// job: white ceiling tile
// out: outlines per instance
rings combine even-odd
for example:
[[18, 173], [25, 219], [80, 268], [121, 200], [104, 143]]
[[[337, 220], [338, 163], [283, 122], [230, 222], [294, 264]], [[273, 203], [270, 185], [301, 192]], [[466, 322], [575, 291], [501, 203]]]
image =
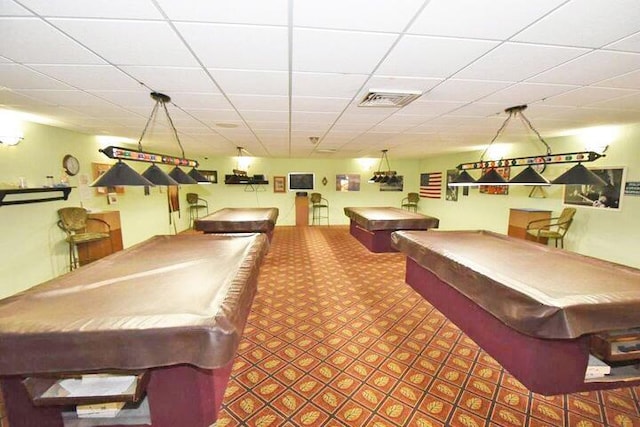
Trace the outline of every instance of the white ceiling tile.
[[502, 104], [504, 109], [508, 108], [515, 105], [527, 104], [545, 99], [551, 96], [559, 94], [576, 88], [576, 86], [562, 85], [552, 85], [529, 83], [519, 83], [502, 90], [494, 93], [482, 99], [482, 103], [493, 103]]
[[293, 71], [354, 73], [370, 74], [382, 59], [398, 36], [393, 34], [355, 32], [349, 31], [299, 29], [294, 29], [293, 38]]
[[21, 90], [16, 92], [29, 96], [38, 98], [53, 104], [71, 106], [94, 106], [106, 104], [104, 101], [97, 97], [78, 90]]
[[258, 111], [244, 110], [240, 112], [245, 120], [250, 123], [256, 121], [266, 121], [283, 122], [287, 122], [289, 115], [287, 111]]
[[454, 101], [471, 102], [507, 87], [512, 83], [492, 81], [482, 81], [453, 79], [448, 79], [423, 95], [420, 99], [422, 101]]
[[88, 1], [66, 0], [57, 0], [53, 1], [45, 0], [19, 0], [23, 5], [34, 11], [38, 15], [50, 17], [73, 17], [88, 18], [153, 19], [162, 19], [162, 16], [150, 0], [94, 0]]
[[397, 0], [392, 2], [384, 0], [352, 0], [348, 1], [338, 0], [325, 0], [320, 2], [312, 0], [303, 0], [294, 2], [293, 13], [293, 25], [320, 28], [347, 29], [371, 31], [399, 32], [403, 30], [423, 4], [425, 0]]
[[35, 18], [0, 18], [0, 55], [20, 63], [44, 64], [94, 64], [105, 63], [101, 59], [43, 21]]
[[239, 109], [262, 110], [287, 110], [289, 107], [289, 98], [285, 96], [273, 96], [251, 95], [229, 95], [229, 97], [234, 106]]
[[638, 33], [623, 39], [617, 42], [610, 44], [605, 47], [606, 49], [613, 50], [631, 52], [640, 53], [640, 31]]
[[287, 131], [289, 127], [289, 122], [287, 121], [275, 122], [271, 122], [251, 121], [251, 129], [257, 132], [260, 131]]
[[118, 65], [193, 66], [199, 65], [177, 35], [166, 22], [160, 22], [125, 20], [72, 19], [51, 19], [50, 21], [57, 27], [111, 63]]
[[425, 92], [434, 87], [444, 80], [440, 78], [427, 78], [405, 77], [385, 76], [377, 75], [371, 77], [367, 83], [367, 87], [360, 95], [364, 96], [366, 92], [373, 89], [382, 91], [387, 90], [391, 91], [398, 90], [405, 90]]
[[503, 81], [518, 82], [554, 67], [588, 52], [588, 49], [571, 48], [550, 46], [545, 46], [517, 43], [504, 43], [475, 62], [456, 74], [456, 78], [462, 78]]
[[197, 92], [193, 93], [185, 92], [172, 92], [170, 96], [173, 102], [181, 108], [186, 110], [197, 109], [231, 110], [232, 106], [223, 95], [216, 93], [205, 93]]
[[304, 111], [327, 112], [342, 112], [352, 100], [349, 98], [333, 98], [311, 97], [292, 97], [292, 111]]
[[[453, 39], [419, 36], [404, 36], [377, 71], [375, 75], [404, 76], [442, 78], [449, 77], [481, 56], [496, 46], [498, 42], [463, 39]], [[455, 55], [450, 54], [455, 51]]]
[[606, 51], [595, 51], [538, 75], [528, 81], [544, 83], [587, 85], [640, 69], [640, 54]]
[[587, 105], [595, 102], [604, 101], [632, 94], [630, 90], [607, 88], [587, 87], [583, 87], [544, 99], [544, 103], [550, 105], [558, 105], [578, 107]]
[[39, 73], [21, 65], [9, 63], [1, 63], [0, 66], [1, 86], [11, 89], [62, 89], [71, 90], [71, 87], [61, 82]]
[[287, 27], [280, 27], [186, 23], [177, 23], [176, 26], [186, 41], [191, 47], [204, 66], [212, 68], [229, 68], [253, 70], [288, 70], [288, 58]]
[[133, 77], [140, 82], [156, 91], [164, 93], [170, 96], [174, 92], [192, 92], [219, 93], [219, 91], [205, 71], [199, 68], [174, 67], [134, 66], [123, 66], [122, 70]]
[[294, 111], [292, 114], [292, 122], [297, 124], [302, 123], [318, 123], [331, 124], [336, 120], [338, 116], [338, 112], [310, 112], [306, 111], [298, 112]]
[[415, 126], [424, 122], [428, 119], [422, 115], [414, 114], [402, 114], [401, 112], [397, 112], [384, 120], [380, 125], [399, 126]]
[[604, 87], [610, 87], [626, 89], [635, 89], [640, 90], [640, 70], [638, 70], [609, 79], [600, 81], [594, 84], [593, 86]]
[[136, 90], [125, 91], [113, 90], [99, 90], [87, 91], [103, 99], [126, 108], [131, 107], [136, 107], [141, 108], [148, 107], [150, 111], [154, 102], [150, 96], [150, 91], [141, 86]]
[[604, 0], [574, 0], [567, 3], [520, 33], [512, 39], [516, 41], [595, 48], [603, 46], [640, 31], [640, 8], [636, 0], [618, 0], [614, 1]]
[[225, 94], [230, 95], [269, 95], [288, 96], [288, 73], [279, 71], [256, 71], [238, 70], [208, 69]]
[[405, 114], [424, 115], [425, 117], [431, 116], [435, 116], [448, 113], [459, 108], [465, 104], [465, 102], [432, 101], [417, 101], [408, 105], [402, 109], [402, 113]]
[[431, 0], [427, 6], [419, 16], [409, 30], [410, 33], [430, 35], [493, 39], [504, 39], [508, 38], [550, 11], [566, 0], [544, 0], [540, 1], [504, 0], [479, 1], [475, 0]]
[[111, 65], [33, 65], [32, 68], [46, 75], [64, 82], [76, 88], [86, 90], [108, 90], [115, 87], [124, 90], [135, 90], [140, 86], [138, 82]]
[[217, 123], [223, 123], [238, 124], [239, 128], [233, 128], [215, 127], [219, 132], [234, 131], [245, 128], [241, 118], [235, 110], [225, 110], [203, 109], [189, 109], [189, 113], [200, 120], [213, 125]]
[[356, 94], [367, 78], [367, 75], [350, 74], [306, 73], [294, 72], [292, 76], [292, 96], [315, 96], [319, 97], [328, 95], [326, 93], [331, 93], [333, 97], [345, 97], [351, 98]]
[[157, 0], [159, 5], [171, 19], [181, 21], [215, 22], [222, 23], [258, 24], [269, 25], [287, 25], [288, 0], [244, 0], [222, 1], [198, 0]]
[[[31, 110], [35, 110], [43, 106], [50, 106], [52, 103], [46, 101], [39, 98], [36, 94], [20, 93], [5, 89], [0, 90], [0, 103], [3, 107], [7, 106], [12, 107], [17, 107], [18, 110], [22, 110], [26, 112]], [[25, 110], [24, 107], [29, 107], [29, 110]]]
[[25, 8], [11, 0], [0, 0], [0, 16], [28, 16], [33, 14], [25, 9]]
[[607, 108], [608, 109], [631, 110], [636, 112], [640, 112], [640, 93], [635, 93], [626, 96], [592, 103], [589, 107], [601, 109]]

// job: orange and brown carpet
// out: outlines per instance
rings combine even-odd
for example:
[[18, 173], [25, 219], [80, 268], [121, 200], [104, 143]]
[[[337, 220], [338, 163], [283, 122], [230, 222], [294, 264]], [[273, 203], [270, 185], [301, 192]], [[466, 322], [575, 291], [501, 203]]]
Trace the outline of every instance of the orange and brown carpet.
[[422, 426], [564, 426], [587, 427], [605, 426], [640, 427], [640, 387], [547, 397], [531, 393], [426, 301], [404, 283], [404, 254], [372, 254], [350, 236], [347, 227], [277, 227], [270, 252], [261, 270], [259, 288], [234, 365], [217, 426]]

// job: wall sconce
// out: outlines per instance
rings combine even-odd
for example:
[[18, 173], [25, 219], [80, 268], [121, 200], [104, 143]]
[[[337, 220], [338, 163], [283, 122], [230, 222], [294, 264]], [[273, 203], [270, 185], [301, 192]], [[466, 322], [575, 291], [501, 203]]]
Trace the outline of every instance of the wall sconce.
[[9, 146], [13, 146], [17, 145], [24, 139], [23, 136], [19, 135], [0, 135], [0, 144], [1, 144]]

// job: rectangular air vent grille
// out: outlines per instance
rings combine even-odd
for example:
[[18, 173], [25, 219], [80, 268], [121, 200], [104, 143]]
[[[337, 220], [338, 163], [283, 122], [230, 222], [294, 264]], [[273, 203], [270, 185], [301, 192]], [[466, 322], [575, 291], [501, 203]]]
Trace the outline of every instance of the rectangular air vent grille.
[[359, 104], [360, 107], [388, 107], [399, 108], [405, 106], [422, 95], [422, 92], [418, 91], [401, 91], [381, 90], [371, 89], [364, 97]]

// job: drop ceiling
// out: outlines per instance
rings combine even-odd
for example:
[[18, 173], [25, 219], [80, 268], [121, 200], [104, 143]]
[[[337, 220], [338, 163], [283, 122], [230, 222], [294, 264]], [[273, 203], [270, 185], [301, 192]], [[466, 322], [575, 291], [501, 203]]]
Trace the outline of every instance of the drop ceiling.
[[[526, 115], [544, 137], [578, 128], [640, 122], [640, 9], [636, 0], [227, 0], [0, 0], [0, 107], [35, 114], [53, 121], [58, 126], [90, 134], [138, 139], [154, 104], [148, 93], [156, 90], [173, 98], [168, 108], [188, 157], [234, 155], [239, 145], [255, 156], [295, 158], [378, 156], [381, 149], [389, 149], [390, 156], [407, 158], [474, 149], [487, 145], [506, 116], [504, 108], [527, 103]], [[371, 89], [383, 91], [419, 91], [423, 95], [403, 108], [365, 108], [357, 105]], [[178, 150], [161, 115], [143, 142], [147, 151]], [[527, 136], [524, 126], [504, 136], [516, 140]], [[319, 137], [315, 145], [309, 137]]]

